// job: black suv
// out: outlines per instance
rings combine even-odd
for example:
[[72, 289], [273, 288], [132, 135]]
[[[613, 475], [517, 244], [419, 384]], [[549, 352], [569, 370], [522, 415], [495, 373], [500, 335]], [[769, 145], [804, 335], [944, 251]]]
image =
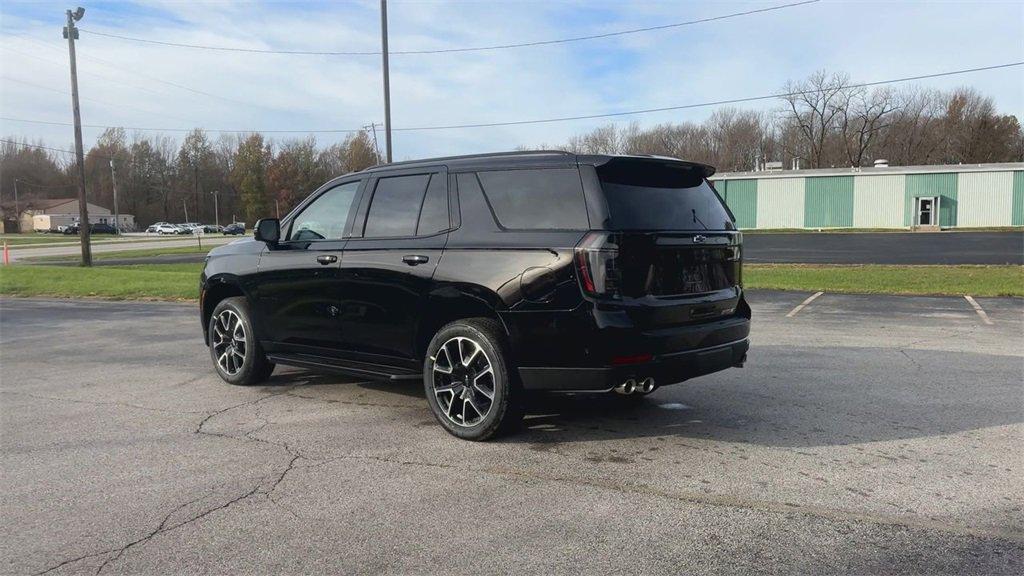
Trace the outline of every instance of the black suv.
[[744, 364], [751, 313], [742, 290], [742, 238], [727, 207], [707, 181], [714, 168], [664, 157], [580, 155], [558, 152], [524, 152], [480, 155], [394, 163], [339, 177], [322, 186], [282, 220], [264, 218], [255, 225], [255, 237], [211, 250], [201, 280], [201, 320], [215, 368], [227, 383], [249, 385], [265, 381], [277, 363], [383, 380], [423, 380], [430, 409], [448, 432], [465, 439], [485, 439], [519, 421], [526, 390], [600, 391], [642, 396], [663, 385]]

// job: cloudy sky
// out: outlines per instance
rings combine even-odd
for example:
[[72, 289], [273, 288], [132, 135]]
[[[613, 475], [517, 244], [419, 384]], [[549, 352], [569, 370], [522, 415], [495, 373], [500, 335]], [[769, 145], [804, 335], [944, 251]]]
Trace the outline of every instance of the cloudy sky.
[[[681, 105], [775, 93], [790, 79], [802, 78], [818, 69], [848, 72], [853, 80], [873, 81], [1024, 60], [1024, 3], [1020, 2], [823, 2], [695, 25], [609, 38], [515, 49], [391, 57], [392, 117], [394, 128], [539, 119]], [[282, 55], [201, 50], [138, 43], [97, 35], [90, 31], [181, 43], [276, 50], [379, 51], [379, 2], [97, 2], [82, 0], [86, 13], [78, 46], [83, 123], [93, 125], [186, 130], [195, 127], [228, 130], [345, 130], [383, 121], [379, 55]], [[445, 49], [550, 40], [701, 19], [795, 2], [643, 1], [393, 1], [389, 3], [390, 46], [393, 51]], [[0, 10], [0, 117], [64, 123], [71, 119], [66, 42], [61, 37], [65, 9], [74, 5], [64, 2], [2, 0]], [[509, 149], [522, 144], [556, 143], [608, 121], [585, 120], [533, 125], [394, 133], [395, 159]], [[1024, 67], [923, 81], [933, 87], [973, 86], [994, 98], [1000, 110], [1024, 118]], [[73, 140], [71, 127], [0, 120], [0, 135], [40, 139], [53, 146], [69, 148]], [[713, 107], [619, 117], [643, 125], [705, 118]], [[316, 134], [321, 145], [344, 138], [344, 134]], [[86, 147], [102, 129], [85, 128]], [[767, 101], [750, 107], [770, 108], [778, 104]]]

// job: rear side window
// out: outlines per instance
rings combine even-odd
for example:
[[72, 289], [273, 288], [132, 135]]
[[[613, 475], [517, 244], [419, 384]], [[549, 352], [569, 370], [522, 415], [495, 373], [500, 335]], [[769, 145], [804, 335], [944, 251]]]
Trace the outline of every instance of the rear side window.
[[478, 176], [486, 198], [500, 225], [508, 229], [589, 229], [589, 223], [583, 191], [578, 170], [574, 168], [560, 169], [513, 170], [479, 172]]
[[608, 208], [609, 217], [603, 227], [610, 230], [735, 230], [733, 219], [720, 198], [697, 169], [683, 166], [645, 162], [611, 162], [597, 169]]
[[448, 196], [445, 176], [441, 174], [435, 174], [431, 177], [421, 209], [416, 234], [420, 236], [431, 235], [446, 230], [450, 227]]
[[380, 178], [377, 182], [368, 212], [364, 235], [368, 238], [395, 237], [405, 237], [419, 235], [429, 235], [449, 229], [449, 215], [446, 177], [436, 173]]

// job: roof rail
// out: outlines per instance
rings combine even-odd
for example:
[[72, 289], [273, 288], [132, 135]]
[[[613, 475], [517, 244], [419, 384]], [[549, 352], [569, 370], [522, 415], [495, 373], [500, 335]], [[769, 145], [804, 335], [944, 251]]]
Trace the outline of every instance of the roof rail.
[[569, 156], [575, 156], [574, 153], [562, 150], [525, 150], [523, 151], [512, 151], [485, 153], [427, 158], [401, 161], [388, 164], [381, 163], [375, 165], [369, 169], [384, 167], [397, 166], [418, 163], [424, 163], [453, 160], [463, 160], [495, 157], [529, 155], [549, 155], [553, 154]]

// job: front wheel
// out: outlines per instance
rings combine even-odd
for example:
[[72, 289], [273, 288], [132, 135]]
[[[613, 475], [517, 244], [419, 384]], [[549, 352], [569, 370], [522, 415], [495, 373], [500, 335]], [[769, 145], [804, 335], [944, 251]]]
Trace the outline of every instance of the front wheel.
[[522, 417], [522, 396], [508, 359], [507, 346], [500, 324], [491, 319], [477, 318], [453, 322], [441, 328], [429, 344], [424, 365], [424, 383], [427, 400], [436, 419], [449, 433], [467, 440], [484, 440], [508, 431], [518, 425]]
[[254, 385], [263, 382], [269, 378], [275, 366], [267, 358], [255, 337], [248, 303], [244, 297], [233, 297], [222, 300], [213, 311], [208, 326], [210, 354], [216, 370], [219, 376], [228, 383], [236, 385]]

